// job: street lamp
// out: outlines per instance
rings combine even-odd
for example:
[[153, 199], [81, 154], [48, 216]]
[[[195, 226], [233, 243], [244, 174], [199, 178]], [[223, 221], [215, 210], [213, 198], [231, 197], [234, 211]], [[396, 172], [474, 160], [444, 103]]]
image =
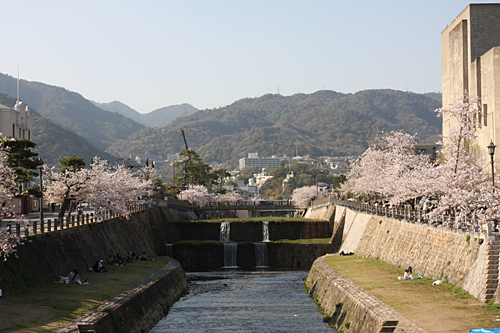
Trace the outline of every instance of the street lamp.
[[157, 186], [158, 193], [157, 196], [158, 196], [157, 201], [158, 206], [160, 203], [160, 194], [161, 186]]
[[39, 165], [39, 169], [40, 173], [39, 172], [40, 180], [40, 190], [42, 193], [41, 197], [40, 198], [40, 225], [43, 225], [44, 216], [43, 215], [43, 177], [42, 173], [43, 171], [43, 167]]
[[495, 188], [494, 171], [494, 159], [495, 149], [496, 147], [492, 140], [488, 146], [487, 145], [488, 151], [491, 157], [492, 175], [493, 193]]

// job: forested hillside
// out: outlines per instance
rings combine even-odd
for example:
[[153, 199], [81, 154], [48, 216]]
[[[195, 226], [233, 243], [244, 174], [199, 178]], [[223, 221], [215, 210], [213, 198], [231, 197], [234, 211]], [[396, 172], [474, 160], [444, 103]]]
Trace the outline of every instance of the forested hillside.
[[[88, 167], [91, 158], [98, 156], [111, 162], [114, 162], [116, 158], [109, 154], [101, 151], [84, 138], [71, 131], [67, 130], [61, 126], [53, 123], [41, 116], [34, 110], [30, 106], [30, 111], [33, 118], [33, 140], [37, 145], [35, 149], [46, 165], [58, 165], [61, 158], [73, 154], [83, 157]], [[12, 107], [16, 104], [16, 99], [6, 94], [0, 93], [0, 104]]]
[[154, 110], [148, 113], [142, 114], [122, 103], [118, 101], [114, 101], [109, 103], [102, 103], [92, 102], [101, 109], [113, 112], [117, 112], [136, 121], [137, 122], [149, 127], [161, 127], [165, 126], [177, 118], [190, 115], [198, 111], [198, 110], [191, 105], [186, 103], [179, 105], [173, 105]]
[[190, 116], [177, 119], [163, 128], [146, 128], [132, 135], [126, 140], [119, 140], [107, 150], [112, 153], [129, 154], [147, 153], [164, 155], [181, 151], [184, 145], [179, 133], [179, 128], [184, 128], [190, 148], [195, 149], [208, 162], [224, 162], [236, 166], [239, 158], [246, 156], [248, 152], [258, 152], [261, 156], [280, 155], [285, 154], [294, 156], [297, 147], [299, 155], [307, 155], [318, 156], [323, 155], [336, 156], [361, 154], [367, 147], [369, 141], [382, 131], [388, 131], [400, 129], [413, 134], [417, 132], [422, 142], [434, 142], [441, 132], [441, 121], [433, 110], [442, 106], [437, 100], [421, 94], [390, 90], [367, 90], [352, 94], [344, 94], [331, 91], [321, 91], [311, 94], [298, 94], [287, 96], [270, 94], [257, 98], [245, 98], [225, 107], [200, 111]]
[[[60, 87], [51, 86], [43, 83], [20, 80], [20, 97], [30, 108], [34, 109], [41, 115], [53, 122], [73, 131], [87, 139], [99, 149], [104, 150], [114, 142], [120, 139], [125, 139], [130, 135], [145, 127], [129, 118], [117, 113], [102, 110], [79, 94]], [[16, 79], [10, 76], [0, 73], [0, 92], [6, 93], [10, 95], [15, 95], [17, 90], [16, 85]]]

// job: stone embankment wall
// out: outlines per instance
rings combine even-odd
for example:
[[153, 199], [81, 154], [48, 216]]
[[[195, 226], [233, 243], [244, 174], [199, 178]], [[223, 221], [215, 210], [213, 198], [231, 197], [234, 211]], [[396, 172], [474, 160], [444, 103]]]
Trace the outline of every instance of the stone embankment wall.
[[96, 260], [107, 258], [110, 254], [134, 252], [138, 254], [144, 251], [149, 255], [166, 255], [167, 229], [165, 210], [157, 207], [145, 211], [134, 213], [129, 220], [122, 218], [117, 218], [99, 223], [91, 224], [31, 237], [24, 244], [18, 247], [18, 258], [11, 256], [7, 261], [0, 263], [0, 285], [5, 294], [12, 289], [55, 281], [56, 276], [66, 274], [75, 268], [81, 271], [86, 271], [88, 267], [92, 267]]
[[118, 333], [141, 332], [149, 331], [161, 319], [167, 314], [170, 308], [186, 290], [187, 284], [184, 272], [177, 261], [170, 259], [169, 264], [146, 279], [135, 285], [127, 291], [108, 300], [99, 305], [70, 324], [56, 331], [56, 333], [97, 332], [114, 332]]
[[421, 275], [433, 279], [441, 279], [449, 282], [465, 290], [480, 300], [487, 301], [493, 296], [492, 288], [496, 289], [498, 282], [498, 262], [496, 266], [496, 274], [489, 274], [489, 255], [492, 251], [488, 247], [487, 235], [475, 232], [467, 232], [424, 224], [401, 221], [385, 217], [372, 216], [364, 213], [359, 213], [343, 207], [337, 207], [335, 220], [336, 228], [343, 224], [343, 232], [335, 234], [337, 243], [342, 236], [342, 243], [340, 251], [351, 252], [361, 256], [376, 258], [401, 267], [412, 266], [414, 274]]
[[314, 263], [310, 271], [305, 283], [310, 292], [311, 296], [323, 307], [326, 313], [330, 315], [333, 323], [339, 331], [346, 332], [361, 332], [365, 333], [392, 332], [426, 332], [424, 330], [408, 320], [401, 314], [366, 292], [355, 284], [341, 275], [324, 263], [324, 257], [320, 257]]

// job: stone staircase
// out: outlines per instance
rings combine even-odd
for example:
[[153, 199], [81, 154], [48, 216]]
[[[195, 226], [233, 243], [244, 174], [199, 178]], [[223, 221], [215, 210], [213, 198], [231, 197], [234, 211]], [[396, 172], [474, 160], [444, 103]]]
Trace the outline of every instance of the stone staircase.
[[486, 275], [484, 287], [484, 301], [488, 302], [492, 300], [497, 289], [499, 280], [499, 267], [500, 239], [499, 241], [500, 236], [495, 236], [495, 238], [489, 245], [486, 260], [487, 260], [486, 265], [487, 274]]

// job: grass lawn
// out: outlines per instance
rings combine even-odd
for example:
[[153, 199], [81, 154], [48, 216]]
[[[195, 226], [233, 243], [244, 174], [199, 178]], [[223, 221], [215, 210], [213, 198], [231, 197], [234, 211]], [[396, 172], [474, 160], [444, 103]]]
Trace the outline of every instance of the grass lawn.
[[[355, 283], [366, 291], [401, 313], [408, 319], [430, 332], [465, 332], [469, 329], [486, 328], [500, 328], [500, 321], [496, 321], [500, 314], [500, 306], [494, 305], [486, 305], [473, 297], [466, 292], [449, 284], [444, 283], [436, 286], [432, 286], [433, 279], [398, 280], [397, 276], [403, 276], [405, 270], [396, 266], [371, 258], [363, 258], [356, 256], [325, 257], [325, 263]], [[413, 275], [418, 276], [419, 272], [414, 270]]]
[[311, 219], [300, 217], [255, 217], [247, 219], [233, 218], [218, 218], [210, 219], [188, 220], [179, 220], [174, 222], [189, 222], [193, 223], [202, 222], [209, 222], [218, 223], [226, 221], [233, 222], [259, 222], [263, 221], [276, 222], [285, 222], [308, 221], [326, 221], [324, 220], [315, 219]]
[[[50, 332], [73, 321], [78, 316], [88, 311], [93, 307], [111, 297], [123, 292], [168, 264], [168, 259], [158, 258], [153, 261], [144, 261], [134, 260], [134, 262], [122, 267], [114, 266], [107, 266], [108, 272], [102, 273], [80, 272], [81, 279], [90, 279], [90, 285], [69, 285], [54, 283], [28, 288], [12, 292], [4, 291], [0, 307], [0, 332]], [[55, 272], [65, 275], [69, 272]]]

